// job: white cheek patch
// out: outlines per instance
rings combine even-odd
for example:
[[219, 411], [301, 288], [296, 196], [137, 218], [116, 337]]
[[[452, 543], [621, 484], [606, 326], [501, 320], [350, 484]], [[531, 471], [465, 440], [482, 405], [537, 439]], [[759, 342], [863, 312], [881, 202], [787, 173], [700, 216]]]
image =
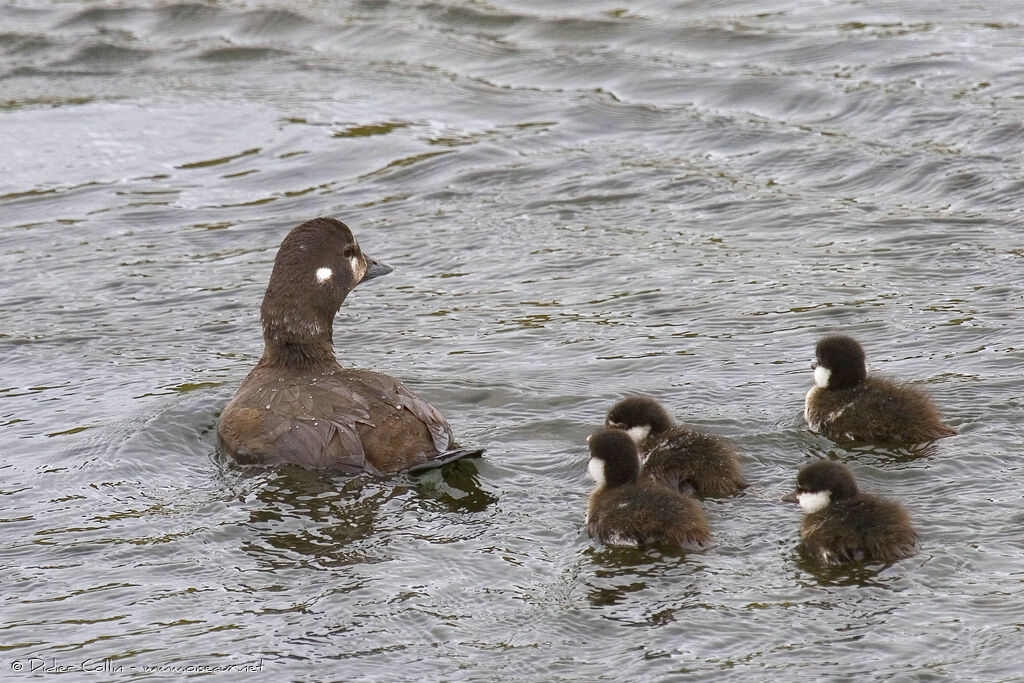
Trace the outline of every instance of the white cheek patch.
[[827, 389], [831, 373], [829, 369], [823, 366], [819, 365], [814, 369], [814, 381], [817, 386], [823, 388]]
[[643, 425], [639, 426], [636, 426], [626, 430], [627, 433], [634, 442], [639, 445], [646, 439], [649, 434], [651, 429], [649, 425]]
[[810, 492], [799, 493], [797, 497], [799, 505], [806, 514], [811, 514], [825, 508], [830, 503], [831, 493], [827, 491], [810, 493]]
[[589, 476], [596, 482], [599, 487], [603, 487], [605, 483], [604, 462], [600, 459], [591, 457], [588, 462], [587, 469]]
[[327, 267], [321, 267], [316, 270], [316, 278], [318, 283], [322, 284], [329, 280], [333, 276], [333, 272], [331, 268]]
[[361, 261], [358, 256], [353, 256], [348, 259], [356, 282], [361, 281], [367, 272], [367, 265], [365, 261]]

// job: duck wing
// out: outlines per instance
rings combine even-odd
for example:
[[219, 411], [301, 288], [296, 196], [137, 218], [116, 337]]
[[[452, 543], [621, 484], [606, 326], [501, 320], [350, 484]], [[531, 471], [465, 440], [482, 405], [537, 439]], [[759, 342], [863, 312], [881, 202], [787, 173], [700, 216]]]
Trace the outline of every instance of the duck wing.
[[238, 393], [222, 413], [218, 433], [223, 448], [240, 463], [268, 465], [291, 464], [312, 469], [332, 469], [351, 474], [366, 472], [379, 475], [401, 471], [431, 460], [451, 447], [452, 435], [448, 423], [435, 408], [412, 393], [397, 379], [373, 371], [343, 370], [334, 373], [296, 377], [283, 381], [262, 381], [244, 382]]
[[312, 469], [333, 469], [352, 474], [367, 471], [380, 474], [368, 460], [357, 431], [357, 425], [369, 420], [369, 404], [358, 392], [335, 382], [325, 382], [320, 379], [297, 378], [287, 382], [259, 383], [242, 388], [222, 413], [218, 431], [222, 445], [239, 463], [268, 465], [291, 464]]

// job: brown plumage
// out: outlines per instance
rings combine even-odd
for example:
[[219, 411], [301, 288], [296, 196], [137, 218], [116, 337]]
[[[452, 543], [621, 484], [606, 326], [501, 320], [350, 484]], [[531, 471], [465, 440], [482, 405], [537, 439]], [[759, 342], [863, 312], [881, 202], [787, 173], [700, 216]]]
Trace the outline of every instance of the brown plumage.
[[591, 537], [605, 544], [638, 546], [661, 544], [692, 549], [705, 547], [711, 543], [710, 532], [702, 510], [696, 501], [650, 479], [638, 480], [639, 464], [636, 446], [627, 434], [614, 428], [596, 431], [589, 439], [591, 458], [588, 464], [588, 470], [598, 485], [588, 499], [586, 528]]
[[867, 376], [864, 351], [856, 340], [842, 335], [832, 335], [819, 341], [816, 347], [815, 386], [808, 391], [805, 400], [805, 419], [810, 428], [831, 438], [881, 442], [916, 443], [931, 441], [955, 434], [954, 430], [943, 424], [937, 410], [928, 396], [916, 388], [873, 375]]
[[446, 420], [436, 409], [410, 392], [401, 382], [382, 373], [342, 368], [335, 359], [332, 341], [334, 316], [349, 292], [361, 281], [391, 272], [389, 268], [364, 255], [346, 225], [331, 218], [318, 218], [295, 227], [281, 244], [261, 309], [265, 346], [263, 356], [222, 412], [218, 427], [219, 446], [239, 463], [266, 465], [290, 464], [317, 469], [332, 469], [347, 473], [388, 474], [435, 462], [439, 463], [480, 451], [452, 450], [452, 432]]
[[656, 480], [680, 491], [703, 497], [717, 497], [734, 495], [748, 486], [741, 473], [738, 457], [732, 444], [722, 437], [675, 425], [667, 412], [654, 398], [637, 396], [621, 400], [608, 412], [606, 426], [626, 431], [637, 441], [642, 463], [642, 476]]
[[810, 557], [823, 564], [840, 564], [850, 562], [867, 562], [892, 563], [915, 553], [917, 537], [906, 510], [897, 502], [866, 493], [859, 492], [852, 473], [842, 464], [834, 461], [820, 460], [804, 466], [798, 474], [796, 490], [781, 500], [798, 503], [808, 512], [802, 520], [800, 530], [800, 549]]
[[282, 375], [273, 368], [258, 365], [243, 382], [234, 398], [222, 413], [218, 431], [223, 448], [240, 463], [266, 465], [291, 464], [313, 469], [332, 469], [351, 474], [366, 472], [378, 475], [400, 471], [421, 464], [447, 450], [452, 437], [449, 425], [438, 411], [414, 395], [396, 379], [376, 372], [338, 368], [332, 371], [292, 374], [280, 381]]

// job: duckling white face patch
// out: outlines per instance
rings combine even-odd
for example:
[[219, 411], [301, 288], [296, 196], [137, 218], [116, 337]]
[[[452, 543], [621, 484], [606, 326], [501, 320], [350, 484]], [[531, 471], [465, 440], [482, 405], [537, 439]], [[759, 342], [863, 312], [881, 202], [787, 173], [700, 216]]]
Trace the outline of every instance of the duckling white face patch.
[[819, 364], [814, 370], [814, 381], [817, 386], [823, 388], [827, 389], [831, 373], [829, 369]]
[[811, 514], [825, 508], [830, 503], [831, 493], [828, 491], [820, 492], [803, 492], [797, 495], [798, 502], [803, 511], [807, 514]]
[[603, 487], [605, 483], [604, 462], [597, 458], [592, 458], [589, 459], [587, 468], [589, 476], [596, 482], [599, 487]]
[[322, 284], [331, 279], [333, 275], [332, 269], [328, 267], [321, 267], [316, 270], [316, 278], [318, 283]]
[[651, 428], [649, 425], [639, 425], [626, 430], [627, 433], [638, 446], [646, 439], [650, 432]]

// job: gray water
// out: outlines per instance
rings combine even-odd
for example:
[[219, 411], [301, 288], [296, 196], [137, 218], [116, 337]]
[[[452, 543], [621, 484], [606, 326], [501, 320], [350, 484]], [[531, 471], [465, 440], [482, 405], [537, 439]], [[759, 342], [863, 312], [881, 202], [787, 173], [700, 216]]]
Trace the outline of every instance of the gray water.
[[[18, 0], [0, 6], [0, 544], [0, 670], [7, 675], [64, 671], [73, 678], [251, 677], [253, 671], [287, 680], [770, 680], [856, 677], [861, 680], [1017, 680], [1024, 667], [1024, 503], [1021, 309], [1024, 305], [1024, 4], [745, 0], [703, 2], [329, 1], [85, 2]], [[461, 442], [488, 448], [485, 458], [420, 477], [371, 478], [236, 467], [215, 452], [216, 416], [263, 350], [257, 311], [278, 243], [292, 226], [321, 214], [345, 220], [368, 253], [396, 267], [394, 273], [354, 291], [336, 319], [335, 346], [343, 363], [393, 373], [448, 416]], [[733, 438], [752, 487], [740, 497], [704, 503], [717, 545], [699, 553], [597, 547], [584, 534], [586, 436], [615, 400], [632, 391], [658, 396], [680, 420]], [[800, 413], [815, 339], [838, 329], [863, 340], [871, 369], [924, 386], [959, 434], [923, 451], [848, 447], [807, 432]], [[795, 552], [800, 511], [777, 502], [805, 460], [833, 456], [850, 464], [864, 488], [902, 500], [922, 537], [919, 554], [895, 565], [818, 569]]]

